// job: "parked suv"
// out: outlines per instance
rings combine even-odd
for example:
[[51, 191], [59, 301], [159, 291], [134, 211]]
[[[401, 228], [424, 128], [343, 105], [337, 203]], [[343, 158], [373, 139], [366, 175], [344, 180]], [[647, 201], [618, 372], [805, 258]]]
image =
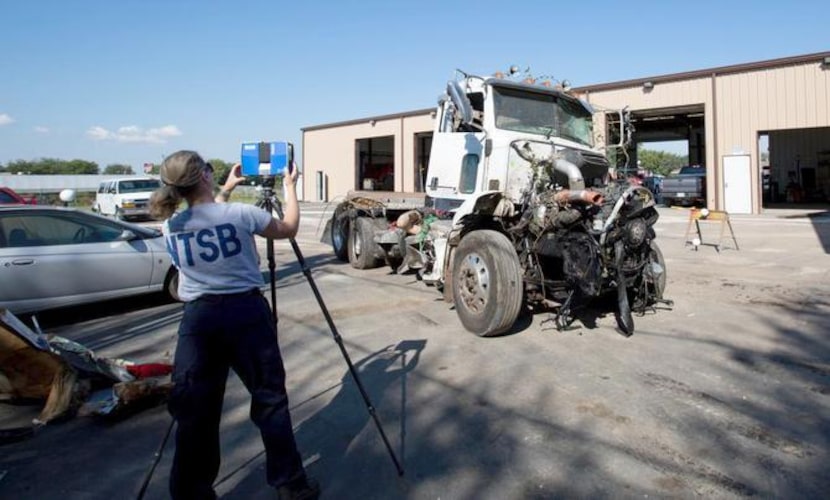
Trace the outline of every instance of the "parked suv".
[[103, 215], [109, 215], [119, 219], [125, 220], [133, 218], [149, 218], [149, 199], [153, 191], [161, 186], [160, 180], [152, 178], [123, 178], [102, 182], [99, 186], [93, 206], [93, 210]]

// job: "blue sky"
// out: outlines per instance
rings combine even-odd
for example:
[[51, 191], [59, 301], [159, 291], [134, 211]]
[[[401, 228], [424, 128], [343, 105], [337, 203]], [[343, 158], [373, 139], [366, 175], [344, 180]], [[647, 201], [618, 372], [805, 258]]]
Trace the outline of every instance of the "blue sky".
[[539, 75], [551, 75], [579, 86], [820, 52], [830, 49], [827, 20], [830, 9], [825, 1], [756, 2], [702, 0], [694, 2], [642, 1], [617, 2], [493, 1], [313, 1], [78, 0], [72, 1], [8, 0], [0, 8], [0, 165], [18, 159], [52, 158], [94, 160], [102, 168], [111, 163], [128, 163], [136, 169], [179, 149], [196, 149], [206, 157], [236, 161], [242, 141], [287, 140], [296, 143], [301, 154], [301, 127], [432, 107], [456, 68], [488, 74], [515, 64]]

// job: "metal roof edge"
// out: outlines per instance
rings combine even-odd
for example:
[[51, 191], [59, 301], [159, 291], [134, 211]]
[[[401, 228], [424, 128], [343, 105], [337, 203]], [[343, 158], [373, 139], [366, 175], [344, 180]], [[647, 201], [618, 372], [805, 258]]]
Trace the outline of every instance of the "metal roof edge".
[[826, 57], [830, 57], [830, 51], [753, 62], [723, 66], [705, 69], [640, 78], [576, 87], [571, 91], [579, 93], [621, 89], [621, 88], [641, 86], [644, 82], [661, 83], [698, 78], [710, 77], [714, 75], [721, 75], [749, 71], [759, 70], [812, 62], [820, 62]]
[[433, 112], [435, 107], [383, 115], [380, 115], [344, 121], [304, 127], [300, 129], [303, 132], [359, 124], [371, 121], [379, 121], [417, 116], [427, 114]]

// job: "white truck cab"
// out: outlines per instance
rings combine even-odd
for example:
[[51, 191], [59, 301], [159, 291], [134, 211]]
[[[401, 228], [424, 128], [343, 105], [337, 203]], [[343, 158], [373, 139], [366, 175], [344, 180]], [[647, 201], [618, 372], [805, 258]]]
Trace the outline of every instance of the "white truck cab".
[[158, 179], [146, 177], [142, 178], [135, 177], [110, 180], [100, 183], [93, 206], [93, 210], [103, 215], [108, 215], [119, 219], [144, 218], [149, 217], [149, 199], [153, 192], [162, 185]]
[[500, 191], [512, 202], [521, 203], [532, 173], [527, 162], [521, 158], [515, 147], [527, 145], [532, 148], [531, 155], [542, 157], [564, 152], [580, 156], [582, 172], [586, 187], [601, 183], [601, 177], [607, 176], [608, 164], [603, 153], [595, 148], [593, 133], [593, 108], [560, 88], [513, 80], [502, 76], [484, 77], [466, 75], [462, 80], [448, 82], [447, 96], [439, 105], [430, 157], [426, 193], [436, 209], [455, 210], [465, 201], [491, 191]]

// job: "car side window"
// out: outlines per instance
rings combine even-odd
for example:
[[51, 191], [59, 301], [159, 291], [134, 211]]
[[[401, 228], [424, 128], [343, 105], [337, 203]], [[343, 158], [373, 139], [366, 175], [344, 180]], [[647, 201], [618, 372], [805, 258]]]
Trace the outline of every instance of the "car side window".
[[36, 214], [25, 214], [3, 219], [3, 229], [6, 242], [8, 247], [49, 246], [94, 243], [115, 241], [119, 239], [121, 234], [120, 228], [103, 223], [78, 219], [69, 216]]

